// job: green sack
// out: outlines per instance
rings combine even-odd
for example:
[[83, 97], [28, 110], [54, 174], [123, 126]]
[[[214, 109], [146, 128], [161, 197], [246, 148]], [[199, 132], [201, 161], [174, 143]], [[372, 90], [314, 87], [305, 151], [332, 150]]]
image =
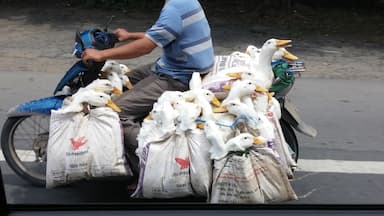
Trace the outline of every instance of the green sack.
[[284, 89], [290, 86], [294, 83], [295, 79], [294, 73], [291, 73], [289, 70], [289, 65], [287, 62], [283, 61], [279, 61], [279, 62], [273, 65], [272, 68], [275, 77], [275, 81], [269, 90], [270, 92], [274, 92], [278, 93], [282, 91]]

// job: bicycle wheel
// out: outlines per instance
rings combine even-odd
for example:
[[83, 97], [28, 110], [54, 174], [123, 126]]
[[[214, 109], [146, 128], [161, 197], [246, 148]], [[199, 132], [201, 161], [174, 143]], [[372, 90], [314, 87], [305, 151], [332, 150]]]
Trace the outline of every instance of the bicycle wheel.
[[34, 114], [23, 116], [11, 117], [7, 119], [3, 126], [1, 136], [1, 146], [6, 161], [13, 171], [22, 178], [34, 185], [41, 186], [45, 186], [46, 164], [46, 148], [48, 143], [49, 133], [49, 115]]

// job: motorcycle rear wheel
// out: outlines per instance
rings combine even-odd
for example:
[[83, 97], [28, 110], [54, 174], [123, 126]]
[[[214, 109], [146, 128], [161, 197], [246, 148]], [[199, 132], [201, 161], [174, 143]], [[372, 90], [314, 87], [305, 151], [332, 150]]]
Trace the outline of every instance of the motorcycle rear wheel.
[[299, 153], [299, 148], [297, 138], [295, 133], [292, 127], [285, 121], [281, 119], [280, 122], [281, 127], [284, 135], [284, 137], [289, 146], [294, 153], [293, 153], [292, 157], [296, 162], [298, 161]]
[[1, 136], [1, 146], [4, 157], [11, 169], [19, 176], [33, 185], [44, 187], [46, 180], [46, 148], [48, 143], [49, 131], [49, 123], [50, 115], [33, 114], [35, 115], [29, 115], [13, 117], [9, 117], [3, 125]]

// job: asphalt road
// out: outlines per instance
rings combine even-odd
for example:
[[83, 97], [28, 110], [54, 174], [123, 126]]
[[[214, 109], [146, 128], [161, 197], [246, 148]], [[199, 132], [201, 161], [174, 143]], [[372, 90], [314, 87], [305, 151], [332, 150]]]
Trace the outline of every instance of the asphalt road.
[[[384, 163], [383, 150], [384, 124], [382, 112], [384, 105], [381, 98], [384, 92], [381, 81], [373, 80], [368, 81], [338, 80], [300, 78], [296, 83], [290, 94], [292, 100], [297, 106], [303, 120], [318, 129], [318, 135], [315, 139], [298, 134], [300, 149], [299, 167], [292, 182], [293, 188], [299, 197], [297, 201], [286, 202], [285, 204], [382, 204], [384, 199]], [[3, 160], [0, 164], [2, 169], [8, 203], [15, 204], [66, 204], [120, 202], [129, 204], [133, 203], [127, 191], [125, 182], [107, 181], [75, 184], [64, 188], [50, 189], [39, 188], [31, 186], [13, 173]], [[11, 106], [25, 101], [51, 95], [56, 83], [61, 77], [62, 73], [13, 73], [1, 72], [0, 77], [1, 94], [0, 115], [1, 125], [4, 121], [6, 112]], [[178, 199], [177, 202], [184, 202], [189, 200]]]

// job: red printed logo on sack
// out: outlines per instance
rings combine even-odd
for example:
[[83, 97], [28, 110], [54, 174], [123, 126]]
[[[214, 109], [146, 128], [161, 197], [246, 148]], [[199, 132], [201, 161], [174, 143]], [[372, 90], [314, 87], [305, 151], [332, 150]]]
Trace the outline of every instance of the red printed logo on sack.
[[82, 137], [81, 137], [77, 140], [76, 140], [73, 138], [70, 139], [73, 149], [76, 150], [80, 147], [84, 145], [87, 141], [87, 138], [86, 140], [84, 136]]
[[175, 158], [176, 162], [180, 165], [180, 169], [185, 169], [189, 168], [190, 162], [188, 157], [185, 159], [179, 158]]

